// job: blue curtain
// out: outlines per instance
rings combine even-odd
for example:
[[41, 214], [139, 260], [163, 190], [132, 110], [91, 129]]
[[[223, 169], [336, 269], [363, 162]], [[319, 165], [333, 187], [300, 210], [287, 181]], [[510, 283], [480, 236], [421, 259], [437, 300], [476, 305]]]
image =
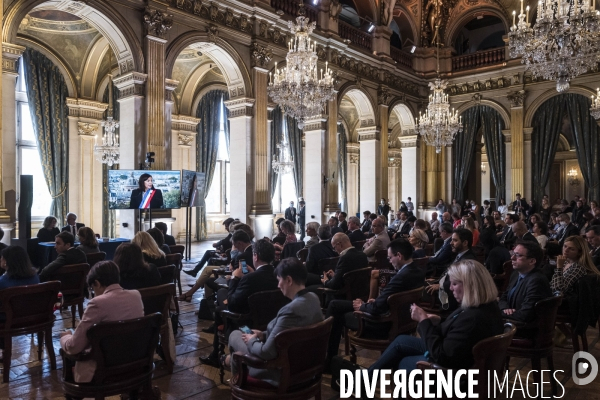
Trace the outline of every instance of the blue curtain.
[[[117, 165], [113, 165], [109, 168], [107, 164], [102, 164], [103, 172], [103, 207], [102, 230], [102, 237], [116, 237], [116, 210], [109, 210], [109, 204], [108, 179], [108, 170], [117, 169]], [[113, 114], [113, 118], [118, 121], [120, 120], [120, 103], [118, 102], [119, 92], [118, 88], [113, 83], [112, 94]], [[109, 103], [109, 91], [107, 86], [103, 95], [102, 101], [105, 103]], [[120, 135], [120, 128], [116, 128], [115, 132]]]
[[52, 199], [50, 207], [50, 214], [55, 216], [59, 222], [63, 222], [68, 209], [68, 164], [69, 160], [68, 147], [68, 110], [67, 105], [68, 89], [65, 81], [59, 69], [44, 55], [32, 49], [27, 48], [23, 55], [24, 74], [27, 84], [27, 93], [31, 117], [36, 138], [46, 183], [50, 192]]
[[502, 132], [504, 128], [504, 123], [502, 118], [498, 112], [489, 106], [480, 106], [481, 127], [483, 132], [483, 136], [490, 168], [492, 179], [496, 188], [496, 208], [500, 203], [500, 199], [505, 199], [505, 191], [506, 187], [505, 174], [506, 158], [504, 142], [504, 138]]
[[[198, 104], [196, 115], [201, 120], [197, 128], [198, 133], [196, 143], [196, 171], [205, 173], [206, 178], [205, 183], [205, 199], [208, 194], [213, 179], [218, 152], [220, 125], [220, 116], [223, 106], [223, 102], [227, 93], [221, 90], [214, 90], [205, 94]], [[196, 235], [199, 241], [207, 237], [206, 217], [206, 210], [203, 206], [201, 211], [197, 213], [196, 220]]]
[[475, 150], [476, 136], [480, 126], [480, 113], [478, 107], [473, 107], [468, 109], [462, 114], [463, 128], [462, 132], [457, 134], [453, 145], [454, 173], [454, 189], [453, 198], [461, 202], [464, 200], [464, 189], [466, 185], [473, 156]]
[[[272, 122], [270, 144], [270, 148], [271, 158], [279, 154], [277, 147], [277, 144], [281, 143], [283, 139], [283, 111], [278, 104], [272, 112]], [[274, 197], [275, 193], [278, 176], [278, 173], [273, 170], [269, 164], [271, 187], [270, 191], [271, 199]]]
[[296, 119], [287, 115], [286, 114], [285, 119], [288, 137], [288, 141], [290, 145], [291, 156], [293, 157], [294, 165], [294, 169], [293, 174], [296, 187], [296, 194], [297, 198], [302, 197], [303, 189], [303, 162], [302, 139], [302, 131], [298, 128]]
[[347, 139], [344, 127], [342, 124], [338, 124], [338, 135], [337, 139], [338, 149], [337, 153], [338, 159], [338, 172], [340, 189], [342, 198], [340, 200], [342, 204], [342, 210], [348, 213], [347, 204]]

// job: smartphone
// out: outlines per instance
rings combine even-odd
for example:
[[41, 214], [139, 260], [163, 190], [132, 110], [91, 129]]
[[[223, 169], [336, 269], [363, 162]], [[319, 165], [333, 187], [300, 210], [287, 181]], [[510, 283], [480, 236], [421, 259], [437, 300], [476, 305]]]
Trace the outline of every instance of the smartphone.
[[240, 331], [241, 331], [245, 334], [253, 334], [252, 330], [247, 326], [242, 326], [241, 328], [240, 326]]
[[241, 266], [243, 274], [247, 274], [249, 272], [247, 266], [246, 261], [244, 260], [240, 260], [241, 264]]

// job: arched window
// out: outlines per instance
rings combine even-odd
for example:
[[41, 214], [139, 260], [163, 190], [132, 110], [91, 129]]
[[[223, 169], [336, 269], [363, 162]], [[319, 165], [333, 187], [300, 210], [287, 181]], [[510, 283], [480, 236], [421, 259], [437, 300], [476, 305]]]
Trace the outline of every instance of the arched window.
[[[283, 213], [289, 205], [290, 201], [294, 201], [294, 206], [298, 209], [296, 191], [296, 187], [293, 170], [282, 174], [278, 174], [272, 203], [273, 212], [279, 213]], [[282, 125], [281, 129], [287, 140], [286, 141], [287, 145], [283, 150], [283, 155], [286, 159], [291, 160], [291, 151], [289, 145], [290, 142], [288, 134], [287, 125], [285, 122], [285, 118], [281, 118], [280, 121]], [[277, 157], [280, 157], [279, 152]]]
[[217, 159], [212, 183], [205, 201], [206, 211], [209, 214], [230, 214], [230, 208], [229, 202], [230, 196], [230, 168], [229, 147], [225, 135], [226, 112], [224, 104], [221, 100], [221, 105], [219, 109], [220, 119], [220, 127], [218, 144]]

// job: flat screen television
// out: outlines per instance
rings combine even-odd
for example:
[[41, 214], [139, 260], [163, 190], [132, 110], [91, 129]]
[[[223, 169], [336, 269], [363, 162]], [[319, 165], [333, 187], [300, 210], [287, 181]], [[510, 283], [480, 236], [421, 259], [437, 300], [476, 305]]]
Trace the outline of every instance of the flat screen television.
[[181, 171], [131, 170], [108, 170], [109, 209], [173, 209], [180, 208], [181, 196]]
[[181, 193], [181, 207], [204, 207], [205, 173], [187, 170], [182, 170]]

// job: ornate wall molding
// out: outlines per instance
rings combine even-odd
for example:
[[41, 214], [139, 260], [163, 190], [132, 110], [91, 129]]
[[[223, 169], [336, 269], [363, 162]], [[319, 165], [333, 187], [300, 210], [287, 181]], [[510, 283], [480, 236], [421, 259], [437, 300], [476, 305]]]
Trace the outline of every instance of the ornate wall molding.
[[143, 16], [143, 20], [147, 34], [153, 36], [164, 39], [168, 31], [172, 28], [173, 22], [172, 15], [167, 14], [162, 12], [158, 10], [147, 7], [145, 11]]
[[523, 107], [524, 105], [524, 101], [526, 93], [525, 90], [520, 90], [518, 91], [512, 91], [508, 92], [507, 97], [507, 98], [511, 104], [511, 108], [516, 108]]
[[418, 135], [413, 135], [415, 136], [403, 136], [399, 138], [400, 143], [400, 147], [403, 148], [419, 147]]
[[380, 86], [378, 90], [378, 95], [377, 102], [378, 100], [378, 105], [382, 105], [387, 106], [388, 104], [389, 99], [393, 96], [389, 93], [389, 89], [385, 86], [381, 85]]
[[98, 129], [99, 125], [94, 123], [80, 122], [78, 122], [78, 134], [81, 136], [95, 136], [95, 133]]
[[251, 47], [251, 55], [252, 67], [259, 67], [263, 68], [267, 67], [272, 58], [272, 51], [268, 48], [261, 45], [255, 41], [253, 41]]
[[511, 133], [510, 129], [501, 130], [504, 137], [504, 142], [507, 143], [511, 143]]
[[359, 137], [359, 142], [370, 140], [380, 140], [380, 131], [377, 127], [373, 126], [368, 126], [370, 127], [366, 127], [357, 129], [358, 139]]
[[326, 115], [315, 118], [309, 119], [305, 121], [305, 125], [303, 130], [303, 134], [304, 133], [315, 131], [326, 131], [328, 128], [327, 123], [328, 119]]
[[352, 164], [357, 164], [359, 160], [359, 155], [357, 154], [350, 154], [349, 156], [351, 165]]
[[80, 117], [93, 119], [100, 120], [104, 118], [104, 114], [108, 107], [108, 104], [100, 102], [88, 100], [71, 98], [67, 98], [67, 105], [69, 112], [69, 117]]
[[165, 100], [168, 101], [173, 102], [173, 91], [178, 87], [179, 83], [179, 81], [171, 79], [165, 79]]
[[198, 124], [202, 119], [190, 116], [182, 115], [172, 115], [172, 131], [180, 131], [184, 132], [189, 135], [196, 135], [197, 131], [196, 129]]
[[119, 99], [122, 99], [134, 96], [145, 96], [145, 84], [147, 80], [147, 75], [137, 72], [131, 72], [124, 75], [117, 77], [112, 81], [119, 90]]
[[25, 50], [25, 47], [14, 44], [8, 43], [2, 43], [2, 72], [6, 72], [17, 73], [17, 67], [19, 59]]
[[255, 99], [249, 98], [240, 98], [238, 99], [230, 100], [223, 102], [229, 111], [229, 120], [236, 118], [245, 117], [249, 117], [253, 116], [253, 110]]
[[[456, 83], [452, 84], [448, 87], [447, 92], [451, 95], [458, 95], [463, 94], [497, 89], [511, 86], [511, 82], [509, 78], [502, 76], [503, 77], [490, 78], [482, 82], [481, 80], [473, 82]], [[481, 95], [478, 92], [477, 95]]]
[[192, 147], [192, 144], [195, 138], [195, 136], [191, 135], [187, 135], [183, 133], [178, 133], [178, 142], [179, 146], [186, 148], [188, 148]]

